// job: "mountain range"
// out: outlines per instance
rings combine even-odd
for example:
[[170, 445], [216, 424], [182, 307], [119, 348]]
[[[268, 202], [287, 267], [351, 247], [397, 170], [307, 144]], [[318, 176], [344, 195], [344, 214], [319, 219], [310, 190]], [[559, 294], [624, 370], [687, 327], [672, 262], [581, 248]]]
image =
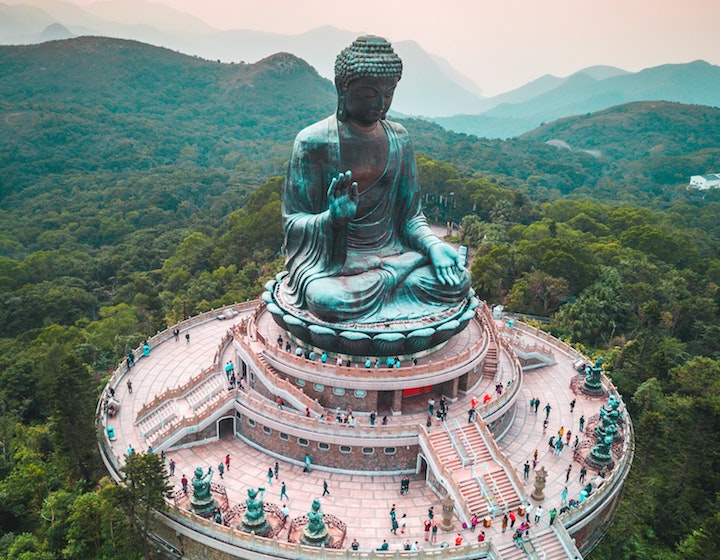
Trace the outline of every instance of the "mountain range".
[[[490, 138], [514, 137], [558, 118], [601, 110], [616, 105], [633, 101], [658, 100], [717, 106], [720, 102], [720, 67], [702, 61], [659, 66], [632, 73], [610, 66], [595, 66], [583, 69], [567, 77], [543, 76], [515, 90], [491, 98], [483, 97], [479, 86], [455, 70], [447, 60], [425, 51], [415, 41], [399, 41], [393, 45], [404, 62], [404, 76], [392, 106], [396, 116], [420, 116], [431, 120], [450, 130]], [[0, 44], [28, 44], [83, 35], [96, 35], [131, 39], [211, 60], [226, 62], [255, 62], [280, 52], [291, 53], [312, 65], [321, 76], [332, 79], [335, 55], [362, 32], [344, 30], [329, 26], [320, 27], [298, 35], [287, 35], [246, 30], [220, 31], [191, 16], [164, 5], [143, 0], [112, 0], [94, 3], [81, 7], [57, 0], [26, 0], [21, 4], [0, 3]]]

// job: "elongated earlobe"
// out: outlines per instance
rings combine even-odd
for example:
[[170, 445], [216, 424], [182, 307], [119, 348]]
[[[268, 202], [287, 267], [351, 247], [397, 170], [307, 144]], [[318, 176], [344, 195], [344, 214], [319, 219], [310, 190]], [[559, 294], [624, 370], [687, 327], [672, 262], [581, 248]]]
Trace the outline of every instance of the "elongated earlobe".
[[345, 94], [341, 92], [338, 92], [338, 100], [337, 113], [336, 113], [338, 120], [343, 121], [347, 120], [347, 112], [345, 98]]

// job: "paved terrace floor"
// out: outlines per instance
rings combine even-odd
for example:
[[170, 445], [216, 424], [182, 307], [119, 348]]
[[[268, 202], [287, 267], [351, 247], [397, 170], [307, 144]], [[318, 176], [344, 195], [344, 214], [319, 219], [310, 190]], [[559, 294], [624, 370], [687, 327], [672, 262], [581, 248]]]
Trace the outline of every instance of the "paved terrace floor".
[[[167, 452], [167, 461], [173, 458], [177, 465], [171, 482], [178, 489], [183, 473], [190, 479], [195, 468], [212, 466], [214, 471], [227, 453], [231, 455], [231, 465], [221, 481], [216, 471], [212, 481], [226, 485], [230, 506], [245, 500], [248, 487], [266, 486], [265, 501], [280, 504], [280, 484], [286, 482], [291, 518], [307, 513], [313, 497], [321, 497], [324, 479], [328, 483], [330, 495], [321, 498], [323, 512], [335, 515], [347, 523], [347, 544], [357, 537], [362, 549], [377, 548], [386, 538], [392, 550], [400, 550], [407, 539], [418, 541], [420, 548], [438, 546], [442, 541], [453, 542], [458, 530], [467, 539], [474, 539], [479, 531], [461, 530], [459, 521], [451, 534], [439, 533], [436, 546], [425, 542], [422, 526], [429, 507], [434, 506], [437, 520], [442, 509], [440, 500], [425, 484], [422, 475], [410, 475], [410, 493], [402, 496], [399, 491], [402, 475], [386, 476], [346, 474], [315, 469], [305, 474], [301, 466], [278, 458], [280, 477], [269, 486], [266, 474], [277, 458], [257, 450], [232, 436], [215, 442]], [[572, 449], [566, 448], [557, 456], [550, 452], [546, 440], [562, 426], [576, 435], [581, 414], [587, 419], [598, 412], [603, 401], [573, 394], [569, 381], [576, 374], [571, 358], [555, 350], [557, 364], [526, 372], [514, 421], [511, 428], [498, 443], [515, 466], [521, 480], [525, 461], [532, 461], [534, 449], [538, 450], [538, 468], [543, 465], [548, 472], [543, 508], [545, 512], [537, 528], [547, 527], [549, 510], [560, 505], [560, 493], [567, 484], [570, 498], [577, 497], [582, 487], [578, 480], [580, 465], [572, 462]], [[142, 452], [148, 447], [133, 421], [141, 406], [169, 388], [179, 386], [211, 364], [222, 337], [231, 325], [229, 321], [211, 320], [181, 332], [179, 341], [170, 338], [154, 347], [149, 357], [140, 358], [130, 372], [118, 382], [115, 394], [121, 405], [119, 414], [108, 422], [114, 427], [117, 437], [112, 446], [116, 455], [122, 457], [129, 445]], [[480, 386], [450, 406], [449, 420], [467, 421], [467, 411], [472, 394], [481, 399], [488, 387]], [[424, 423], [426, 394], [415, 412], [392, 417], [390, 423]], [[390, 531], [389, 511], [394, 503], [399, 516], [407, 515], [407, 533], [394, 535]], [[490, 528], [483, 528], [487, 537], [500, 544], [511, 540], [511, 531], [502, 534], [500, 518], [496, 518]], [[543, 433], [544, 407], [548, 403], [552, 406], [547, 431]], [[509, 375], [512, 366], [502, 357], [498, 375]], [[537, 414], [530, 410], [530, 399], [538, 397], [541, 403]], [[532, 472], [524, 490], [528, 495], [533, 491]], [[566, 484], [566, 469], [571, 463], [574, 467]], [[574, 397], [578, 400], [572, 413], [569, 403]], [[130, 395], [126, 383], [130, 379], [134, 389]], [[185, 342], [185, 332], [190, 332], [190, 343]], [[230, 350], [220, 363], [230, 359]], [[284, 539], [288, 536], [283, 531], [278, 538]]]

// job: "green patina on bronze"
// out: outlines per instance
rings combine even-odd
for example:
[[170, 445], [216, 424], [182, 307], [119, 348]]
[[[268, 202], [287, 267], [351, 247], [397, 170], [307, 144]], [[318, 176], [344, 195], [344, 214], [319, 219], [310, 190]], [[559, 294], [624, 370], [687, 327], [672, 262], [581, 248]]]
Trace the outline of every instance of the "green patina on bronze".
[[193, 494], [190, 499], [191, 510], [198, 515], [205, 517], [212, 515], [217, 507], [217, 503], [212, 494], [211, 490], [212, 468], [209, 467], [207, 473], [203, 474], [203, 469], [197, 466], [192, 480]]
[[[286, 329], [288, 321], [298, 328], [298, 337], [310, 343], [308, 327], [315, 325], [333, 329], [336, 336], [343, 332], [363, 333], [373, 339], [374, 331], [399, 332], [404, 338], [420, 329], [435, 328], [461, 317], [468, 309], [470, 298], [470, 279], [453, 248], [438, 238], [431, 230], [422, 211], [414, 151], [407, 130], [385, 118], [402, 72], [402, 63], [388, 42], [378, 37], [360, 37], [336, 58], [337, 113], [299, 132], [294, 144], [281, 206], [286, 239], [287, 268], [278, 285], [270, 285], [268, 303], [275, 304], [273, 316]], [[412, 342], [410, 350], [433, 344], [432, 336], [424, 343]], [[382, 344], [375, 344], [375, 353], [383, 353]]]

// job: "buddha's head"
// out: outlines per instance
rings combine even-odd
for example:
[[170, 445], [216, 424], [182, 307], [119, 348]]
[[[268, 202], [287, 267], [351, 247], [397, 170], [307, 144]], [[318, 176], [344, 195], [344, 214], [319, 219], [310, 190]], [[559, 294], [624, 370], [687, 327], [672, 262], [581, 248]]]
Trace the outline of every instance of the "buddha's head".
[[366, 125], [384, 119], [392, 101], [395, 88], [402, 75], [402, 62], [388, 41], [380, 37], [372, 36], [364, 36], [357, 39], [337, 56], [335, 64], [335, 84], [338, 95], [337, 117], [342, 121], [351, 119]]

